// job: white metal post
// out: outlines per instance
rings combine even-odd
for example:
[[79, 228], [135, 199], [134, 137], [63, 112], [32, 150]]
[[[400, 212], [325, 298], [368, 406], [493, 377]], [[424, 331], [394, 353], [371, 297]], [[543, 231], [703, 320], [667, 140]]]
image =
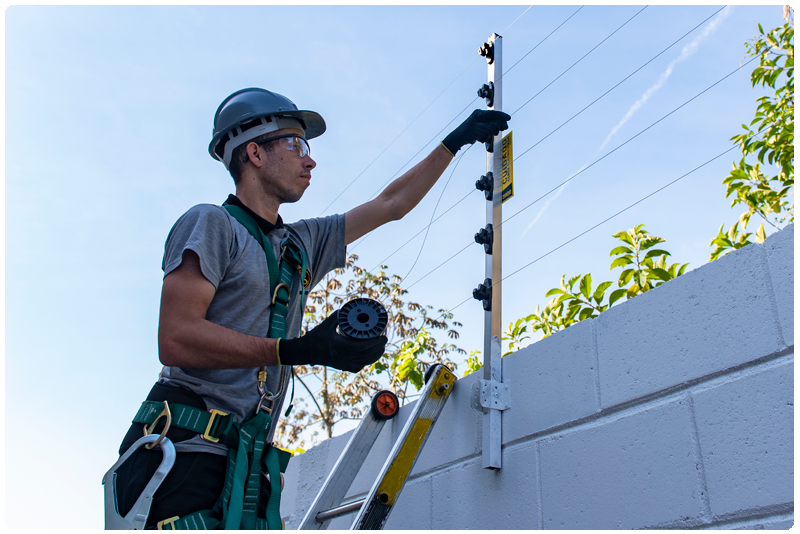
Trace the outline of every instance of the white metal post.
[[[486, 203], [486, 222], [492, 225], [493, 237], [491, 253], [486, 255], [485, 263], [486, 279], [491, 280], [491, 306], [489, 311], [485, 311], [484, 362], [484, 380], [481, 385], [481, 403], [484, 408], [482, 438], [482, 468], [501, 469], [502, 417], [502, 409], [493, 408], [487, 400], [502, 394], [502, 362], [501, 357], [502, 311], [501, 286], [497, 284], [502, 278], [502, 132], [493, 139], [493, 151], [486, 154], [486, 171], [493, 173], [492, 199]], [[487, 42], [491, 51], [487, 58], [489, 86], [493, 85], [492, 104], [489, 109], [502, 111], [502, 37], [492, 33]]]

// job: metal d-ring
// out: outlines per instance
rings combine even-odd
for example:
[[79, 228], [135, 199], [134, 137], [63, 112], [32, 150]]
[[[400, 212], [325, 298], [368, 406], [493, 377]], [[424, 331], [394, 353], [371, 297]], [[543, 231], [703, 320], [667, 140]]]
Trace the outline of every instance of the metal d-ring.
[[149, 428], [145, 425], [143, 429], [145, 436], [152, 434], [158, 421], [163, 417], [167, 418], [165, 426], [157, 440], [151, 444], [144, 445], [146, 449], [151, 449], [160, 444], [165, 437], [171, 425], [171, 413], [167, 401], [163, 401], [164, 409], [151, 424]]

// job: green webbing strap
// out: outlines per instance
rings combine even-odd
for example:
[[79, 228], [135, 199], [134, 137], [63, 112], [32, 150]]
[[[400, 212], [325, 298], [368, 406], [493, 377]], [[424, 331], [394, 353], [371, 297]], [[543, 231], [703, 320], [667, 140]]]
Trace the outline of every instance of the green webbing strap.
[[[177, 519], [161, 527], [165, 530], [171, 530], [174, 524], [174, 530], [210, 530], [217, 529], [220, 524], [219, 520], [215, 518], [210, 510], [202, 510]], [[269, 530], [266, 520], [257, 517], [254, 530]]]
[[265, 461], [268, 472], [270, 476], [270, 494], [265, 513], [268, 527], [272, 530], [278, 530], [282, 528], [282, 524], [280, 516], [280, 500], [281, 496], [280, 473], [280, 462], [277, 451], [274, 447], [270, 447], [266, 455]]
[[[226, 474], [226, 482], [220, 499], [224, 499], [228, 491], [230, 496], [227, 506], [222, 506], [224, 529], [255, 529], [255, 518], [260, 482], [260, 457], [263, 450], [267, 432], [270, 426], [271, 418], [266, 412], [261, 411], [244, 420], [239, 430], [239, 445], [237, 451], [229, 450], [229, 468]], [[252, 503], [253, 479], [255, 479], [255, 506], [245, 508], [245, 489], [247, 485], [248, 504]], [[254, 457], [258, 454], [258, 459], [248, 470], [248, 453], [252, 449]], [[260, 441], [260, 452], [254, 448]], [[235, 453], [235, 459], [232, 466], [230, 459]]]
[[[264, 249], [268, 266], [270, 285], [269, 299], [275, 295], [271, 317], [270, 331], [267, 337], [274, 338], [285, 338], [286, 322], [286, 316], [291, 295], [290, 291], [294, 270], [300, 267], [300, 278], [301, 302], [305, 299], [305, 287], [304, 282], [308, 266], [306, 254], [287, 237], [281, 246], [282, 251], [280, 267], [269, 241], [253, 217], [238, 206], [227, 204], [222, 207], [244, 227]], [[277, 296], [274, 291], [280, 284], [286, 284], [278, 289]]]
[[[196, 432], [202, 435], [206, 432], [211, 416], [210, 412], [177, 403], [170, 403], [169, 407], [172, 419], [171, 426]], [[155, 401], [144, 401], [131, 422], [136, 423], [141, 423], [148, 425], [154, 422], [162, 412], [164, 408], [163, 402]], [[227, 444], [225, 439], [233, 427], [233, 417], [229, 415], [216, 415], [208, 435], [220, 440], [223, 444]], [[238, 436], [233, 435], [234, 443], [238, 443]]]
[[222, 207], [227, 210], [229, 214], [245, 227], [261, 246], [265, 252], [268, 268], [270, 283], [270, 299], [274, 292], [278, 278], [278, 263], [271, 245], [266, 236], [253, 218], [241, 208], [234, 205], [227, 204]]

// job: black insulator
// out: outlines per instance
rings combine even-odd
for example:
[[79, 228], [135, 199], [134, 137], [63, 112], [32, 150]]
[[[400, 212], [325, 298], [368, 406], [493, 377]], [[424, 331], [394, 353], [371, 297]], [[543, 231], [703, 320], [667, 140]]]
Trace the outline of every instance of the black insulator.
[[380, 337], [388, 324], [388, 315], [386, 310], [380, 302], [365, 298], [356, 298], [344, 304], [341, 308], [338, 315], [338, 328], [340, 333], [349, 337], [359, 339], [371, 339]]
[[490, 170], [486, 175], [481, 176], [481, 178], [476, 181], [475, 185], [477, 190], [484, 191], [485, 197], [487, 201], [491, 201], [493, 197], [493, 193], [494, 181], [493, 174]]
[[482, 56], [487, 58], [487, 63], [492, 65], [494, 57], [494, 43], [484, 43], [479, 49], [479, 54]]
[[488, 254], [492, 254], [493, 234], [493, 227], [491, 223], [489, 223], [474, 236], [475, 241], [480, 244], [483, 244], [485, 253]]
[[488, 84], [483, 84], [481, 88], [477, 92], [478, 96], [487, 100], [487, 107], [493, 107], [494, 87], [494, 83], [490, 81]]
[[492, 282], [491, 279], [485, 279], [483, 284], [479, 284], [478, 288], [473, 290], [473, 297], [474, 299], [482, 301], [483, 307], [485, 311], [491, 311], [491, 305], [492, 293], [491, 286]]

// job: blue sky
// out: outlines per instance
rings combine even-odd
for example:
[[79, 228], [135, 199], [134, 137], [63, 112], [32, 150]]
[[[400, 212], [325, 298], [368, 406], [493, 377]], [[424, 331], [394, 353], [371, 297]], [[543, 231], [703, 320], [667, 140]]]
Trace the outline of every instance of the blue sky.
[[[174, 220], [195, 203], [221, 203], [234, 186], [222, 165], [207, 155], [214, 111], [228, 93], [254, 85], [285, 94], [301, 108], [320, 112], [329, 130], [310, 144], [317, 166], [305, 198], [280, 210], [285, 221], [316, 216], [358, 175], [376, 160], [325, 213], [343, 212], [367, 200], [421, 148], [420, 159], [469, 113], [464, 111], [442, 135], [434, 136], [472, 101], [488, 70], [476, 50], [492, 32], [503, 32], [505, 68], [515, 64], [579, 6], [533, 6], [508, 6], [337, 6], [10, 7], [5, 10], [6, 408], [6, 524], [12, 528], [102, 528], [102, 476], [112, 463], [129, 421], [159, 372], [156, 339], [163, 245]], [[741, 124], [751, 121], [760, 91], [749, 86], [751, 66], [741, 70], [504, 224], [504, 272], [510, 273], [728, 149]], [[507, 218], [739, 67], [759, 22], [767, 29], [781, 24], [781, 6], [734, 6], [712, 18], [514, 163], [515, 197], [503, 206]], [[504, 110], [511, 112], [515, 154], [519, 155], [722, 6], [647, 6], [602, 6], [586, 6], [504, 76]], [[533, 311], [563, 274], [592, 273], [595, 282], [616, 279], [609, 270], [612, 233], [644, 222], [651, 233], [664, 237], [672, 259], [696, 268], [707, 262], [719, 224], [735, 222], [741, 210], [730, 210], [721, 182], [737, 157], [735, 150], [504, 281], [503, 324]], [[483, 195], [475, 191], [432, 227], [417, 264], [406, 280], [411, 284], [467, 244], [485, 223]], [[483, 248], [476, 244], [413, 287], [408, 298], [439, 308], [459, 305], [483, 279]], [[403, 220], [384, 226], [355, 247], [362, 266], [370, 269], [427, 224], [452, 167], [424, 201]], [[437, 215], [468, 194], [485, 168], [483, 148], [477, 145], [465, 153], [442, 196]], [[482, 308], [472, 300], [454, 311], [463, 326], [459, 345], [468, 350], [482, 348]], [[420, 249], [422, 235], [387, 262], [392, 273], [407, 273]], [[626, 25], [546, 89], [541, 90], [631, 17]]]

